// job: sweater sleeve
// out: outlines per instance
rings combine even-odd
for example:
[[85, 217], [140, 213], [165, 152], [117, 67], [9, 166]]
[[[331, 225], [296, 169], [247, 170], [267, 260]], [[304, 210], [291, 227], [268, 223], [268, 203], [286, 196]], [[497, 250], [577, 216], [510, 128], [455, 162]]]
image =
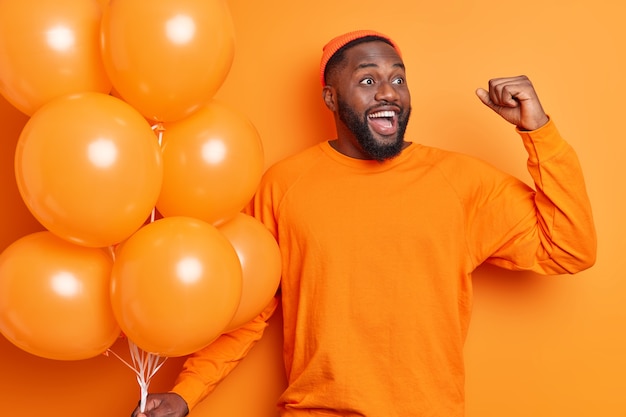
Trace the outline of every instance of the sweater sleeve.
[[529, 207], [522, 219], [513, 229], [509, 235], [510, 239], [502, 244], [489, 258], [488, 262], [510, 269], [526, 269], [545, 274], [576, 273], [593, 265], [596, 257], [596, 235], [589, 198], [587, 194], [581, 167], [575, 151], [560, 135], [554, 123], [550, 120], [546, 125], [534, 131], [518, 131], [529, 156], [527, 163], [528, 170], [535, 184], [535, 191], [531, 194]]
[[241, 327], [228, 333], [222, 335], [212, 343], [199, 351], [194, 353], [187, 358], [171, 392], [178, 393], [187, 403], [188, 407], [191, 411], [195, 406], [215, 389], [219, 382], [223, 380], [247, 354], [262, 335], [267, 326], [267, 322], [277, 308], [278, 300], [276, 296], [259, 316]]

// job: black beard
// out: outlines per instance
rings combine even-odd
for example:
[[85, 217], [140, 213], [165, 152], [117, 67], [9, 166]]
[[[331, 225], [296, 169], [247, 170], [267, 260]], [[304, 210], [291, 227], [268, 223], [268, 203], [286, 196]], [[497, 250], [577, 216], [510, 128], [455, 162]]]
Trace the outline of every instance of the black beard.
[[396, 134], [396, 139], [393, 143], [382, 145], [376, 141], [370, 129], [366, 115], [361, 119], [358, 114], [343, 101], [339, 98], [338, 103], [338, 114], [340, 119], [354, 135], [362, 149], [370, 158], [381, 162], [393, 158], [401, 153], [404, 146], [404, 136], [408, 123], [411, 111], [410, 107], [406, 115], [398, 115], [398, 130]]

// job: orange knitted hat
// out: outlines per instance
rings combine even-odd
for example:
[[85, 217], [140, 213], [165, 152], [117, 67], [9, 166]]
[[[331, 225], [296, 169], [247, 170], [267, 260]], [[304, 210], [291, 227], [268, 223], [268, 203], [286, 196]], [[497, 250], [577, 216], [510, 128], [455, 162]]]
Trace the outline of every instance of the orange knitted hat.
[[325, 86], [324, 74], [327, 63], [338, 50], [347, 44], [358, 39], [370, 36], [374, 36], [383, 38], [390, 42], [398, 54], [401, 56], [401, 52], [397, 44], [386, 35], [372, 30], [357, 30], [340, 35], [329, 41], [323, 48], [323, 52], [320, 65], [320, 78], [322, 86]]

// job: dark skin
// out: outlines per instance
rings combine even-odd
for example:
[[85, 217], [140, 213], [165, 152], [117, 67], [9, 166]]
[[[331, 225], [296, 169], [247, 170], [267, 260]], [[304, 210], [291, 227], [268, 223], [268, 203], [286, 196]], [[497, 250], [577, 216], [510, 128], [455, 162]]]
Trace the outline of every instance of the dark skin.
[[[404, 139], [398, 129], [398, 118], [409, 113], [410, 105], [410, 96], [403, 62], [392, 46], [380, 41], [372, 41], [355, 46], [346, 51], [346, 62], [331, 74], [322, 93], [323, 100], [328, 108], [334, 115], [338, 138], [330, 142], [334, 149], [349, 157], [361, 159], [372, 159], [359, 142], [356, 135], [340, 117], [340, 100], [360, 119], [364, 120], [374, 141], [382, 147], [398, 141], [402, 142], [400, 149], [409, 145]], [[491, 79], [487, 90], [480, 88], [475, 91], [482, 102], [510, 123], [522, 130], [535, 130], [546, 124], [549, 120], [542, 107], [532, 84], [526, 76]], [[131, 417], [182, 417], [187, 415], [189, 411], [185, 399], [174, 393], [149, 394], [145, 410], [142, 414], [137, 407], [133, 412]], [[384, 112], [384, 117], [372, 117], [380, 114]]]
[[130, 417], [181, 417], [186, 416], [189, 412], [188, 406], [184, 399], [177, 394], [173, 393], [160, 393], [158, 394], [150, 394], [147, 399], [145, 412], [141, 413], [138, 406], [132, 413]]

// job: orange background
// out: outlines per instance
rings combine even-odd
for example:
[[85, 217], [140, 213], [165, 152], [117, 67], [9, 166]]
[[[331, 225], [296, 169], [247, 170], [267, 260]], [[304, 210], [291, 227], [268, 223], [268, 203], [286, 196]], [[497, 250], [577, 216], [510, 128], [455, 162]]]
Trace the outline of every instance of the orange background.
[[[481, 105], [472, 92], [493, 77], [526, 74], [532, 79], [544, 105], [564, 135], [578, 151], [586, 176], [599, 236], [598, 264], [575, 277], [545, 277], [484, 267], [475, 274], [475, 313], [467, 344], [467, 417], [588, 416], [618, 417], [626, 415], [626, 278], [626, 220], [626, 171], [623, 163], [626, 147], [623, 130], [626, 90], [626, 4], [612, 0], [528, 0], [520, 3], [497, 0], [402, 0], [390, 3], [358, 0], [319, 0], [310, 2], [229, 0], [236, 33], [235, 63], [217, 97], [237, 107], [253, 121], [262, 136], [268, 165], [311, 144], [332, 137], [332, 121], [321, 101], [317, 64], [323, 43], [340, 32], [366, 27], [386, 32], [402, 46], [413, 98], [413, 118], [407, 133], [410, 140], [473, 154], [527, 181], [525, 153], [512, 128]], [[63, 417], [85, 415], [94, 417], [127, 416], [138, 400], [139, 390], [132, 372], [111, 356], [73, 362], [52, 361], [27, 354], [0, 336], [0, 396], [4, 415]], [[190, 416], [275, 417], [274, 402], [284, 383], [280, 355], [280, 316], [275, 316], [265, 337], [225, 382]], [[0, 250], [25, 234], [42, 229], [25, 208], [17, 191], [13, 170], [13, 151], [26, 117], [0, 98]], [[168, 389], [182, 361], [171, 358], [153, 380], [151, 391]], [[112, 348], [121, 355], [128, 351], [123, 340]]]

